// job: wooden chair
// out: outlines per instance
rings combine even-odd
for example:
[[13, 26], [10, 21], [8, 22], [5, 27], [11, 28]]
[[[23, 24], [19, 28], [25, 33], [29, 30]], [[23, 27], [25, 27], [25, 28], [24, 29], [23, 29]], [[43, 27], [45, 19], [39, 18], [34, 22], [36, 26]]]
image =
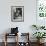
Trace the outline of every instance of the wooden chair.
[[[21, 41], [21, 43], [19, 43], [20, 46], [30, 46], [30, 42], [29, 42], [29, 33], [21, 33], [22, 40], [24, 39], [26, 39], [26, 41], [23, 41], [23, 42]], [[21, 39], [20, 40], [21, 40]]]
[[[12, 34], [6, 33], [5, 36], [5, 46], [9, 45], [8, 44], [7, 40], [8, 36], [7, 38], [8, 35], [9, 37], [12, 36], [17, 36], [17, 42], [16, 42], [17, 44], [14, 46], [18, 46], [18, 32], [17, 34]], [[16, 40], [16, 38], [14, 39]]]

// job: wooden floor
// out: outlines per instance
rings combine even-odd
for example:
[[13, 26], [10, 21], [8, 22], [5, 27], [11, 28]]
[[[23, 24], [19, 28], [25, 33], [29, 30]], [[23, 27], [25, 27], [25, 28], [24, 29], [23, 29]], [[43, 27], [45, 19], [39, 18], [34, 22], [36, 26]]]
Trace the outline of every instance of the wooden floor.
[[[14, 43], [10, 42], [10, 44], [9, 42], [7, 46], [15, 46], [15, 41]], [[32, 42], [31, 44], [30, 42], [30, 46], [37, 46], [37, 43]], [[0, 41], [0, 46], [5, 46], [3, 42], [1, 43]], [[46, 46], [46, 43], [42, 44], [44, 45], [40, 45], [42, 46]], [[24, 44], [24, 46], [25, 46], [25, 45]]]

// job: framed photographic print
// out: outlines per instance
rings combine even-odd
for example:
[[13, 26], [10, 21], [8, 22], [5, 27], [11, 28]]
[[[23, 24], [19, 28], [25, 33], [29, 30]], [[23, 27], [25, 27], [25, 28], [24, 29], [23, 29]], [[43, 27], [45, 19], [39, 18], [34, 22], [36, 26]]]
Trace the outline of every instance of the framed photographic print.
[[23, 22], [24, 20], [24, 6], [11, 6], [11, 21], [14, 22]]

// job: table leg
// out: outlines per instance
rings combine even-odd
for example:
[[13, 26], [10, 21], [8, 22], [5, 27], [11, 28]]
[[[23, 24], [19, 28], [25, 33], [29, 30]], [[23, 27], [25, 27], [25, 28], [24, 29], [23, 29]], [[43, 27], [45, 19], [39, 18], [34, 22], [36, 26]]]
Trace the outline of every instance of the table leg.
[[7, 35], [5, 33], [5, 46], [7, 46]]

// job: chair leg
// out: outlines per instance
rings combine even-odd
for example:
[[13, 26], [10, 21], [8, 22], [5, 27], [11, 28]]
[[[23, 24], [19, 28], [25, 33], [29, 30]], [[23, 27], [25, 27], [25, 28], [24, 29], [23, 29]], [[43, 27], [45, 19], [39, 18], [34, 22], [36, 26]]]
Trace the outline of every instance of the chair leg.
[[5, 41], [4, 45], [5, 43], [5, 46], [7, 46], [7, 42]]
[[5, 46], [7, 46], [7, 34], [5, 34], [5, 40], [4, 43], [5, 41]]

